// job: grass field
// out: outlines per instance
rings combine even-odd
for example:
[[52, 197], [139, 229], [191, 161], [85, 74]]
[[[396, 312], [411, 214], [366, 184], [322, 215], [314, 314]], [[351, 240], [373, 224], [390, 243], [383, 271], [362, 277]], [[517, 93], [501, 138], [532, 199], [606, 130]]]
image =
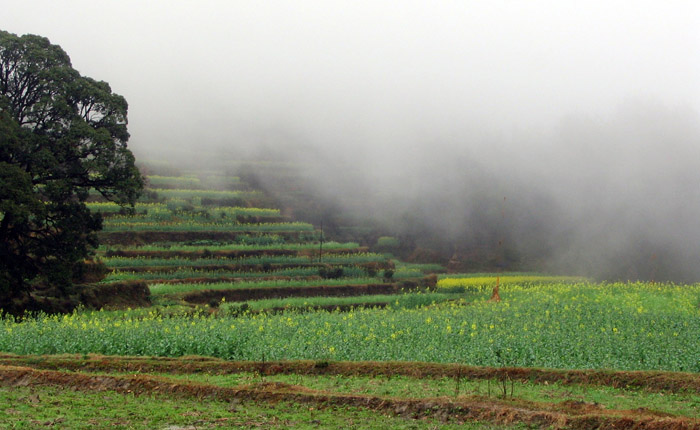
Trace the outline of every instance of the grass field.
[[2, 355], [0, 359], [0, 398], [8, 407], [0, 410], [1, 423], [17, 428], [56, 426], [68, 428], [190, 428], [238, 427], [289, 428], [404, 428], [408, 429], [497, 428], [696, 428], [700, 414], [700, 378], [680, 374], [658, 373], [646, 379], [634, 373], [614, 372], [592, 372], [471, 368], [462, 366], [407, 363], [294, 362], [232, 362], [196, 357], [168, 360], [148, 358], [85, 356], [24, 356]]
[[366, 429], [436, 429], [479, 429], [491, 427], [486, 423], [470, 423], [466, 426], [458, 420], [451, 423], [443, 423], [437, 418], [416, 420], [386, 415], [355, 406], [314, 407], [291, 398], [287, 401], [264, 403], [253, 400], [224, 399], [220, 400], [155, 393], [137, 396], [108, 390], [92, 391], [78, 391], [57, 386], [26, 387], [0, 387], [0, 402], [12, 406], [0, 411], [0, 428], [17, 429], [58, 428], [94, 430], [99, 429], [131, 429], [135, 430], [229, 428], [306, 429], [331, 428]]

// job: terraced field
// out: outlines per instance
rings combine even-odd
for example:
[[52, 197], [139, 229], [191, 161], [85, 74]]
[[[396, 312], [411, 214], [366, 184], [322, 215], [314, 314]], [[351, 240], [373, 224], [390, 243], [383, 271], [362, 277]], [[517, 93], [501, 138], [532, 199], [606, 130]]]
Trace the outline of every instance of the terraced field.
[[[90, 203], [91, 209], [103, 213], [105, 220], [98, 257], [111, 270], [102, 283], [133, 281], [144, 281], [149, 287], [155, 302], [176, 301], [182, 304], [207, 304], [216, 308], [221, 300], [237, 301], [291, 297], [334, 296], [364, 296], [391, 293], [433, 285], [435, 279], [421, 279], [426, 275], [420, 270], [397, 270], [390, 256], [371, 252], [354, 242], [342, 243], [325, 240], [322, 232], [311, 224], [292, 220], [283, 216], [278, 208], [255, 206], [262, 200], [260, 191], [251, 190], [237, 177], [213, 174], [174, 176], [154, 175], [147, 177], [152, 187], [145, 192], [147, 199], [138, 203], [131, 214], [111, 203], [95, 201]], [[237, 189], [207, 189], [205, 184], [215, 182], [210, 178], [227, 178], [218, 182]], [[234, 199], [238, 206], [227, 205]], [[350, 304], [344, 299], [343, 306]]]
[[166, 170], [148, 177], [152, 187], [131, 213], [110, 203], [94, 201], [89, 205], [105, 217], [98, 257], [109, 269], [98, 285], [107, 296], [119, 296], [119, 291], [145, 291], [138, 308], [126, 309], [123, 300], [103, 310], [81, 310], [68, 315], [41, 315], [24, 319], [6, 318], [0, 321], [0, 402], [0, 428], [34, 428], [52, 426], [71, 428], [357, 428], [457, 428], [530, 427], [596, 429], [700, 429], [700, 286], [657, 283], [595, 283], [583, 278], [534, 273], [448, 274], [437, 264], [407, 264], [379, 250], [397, 240], [385, 237], [374, 244], [329, 240], [317, 225], [293, 219], [239, 177], [215, 172], [179, 175]]

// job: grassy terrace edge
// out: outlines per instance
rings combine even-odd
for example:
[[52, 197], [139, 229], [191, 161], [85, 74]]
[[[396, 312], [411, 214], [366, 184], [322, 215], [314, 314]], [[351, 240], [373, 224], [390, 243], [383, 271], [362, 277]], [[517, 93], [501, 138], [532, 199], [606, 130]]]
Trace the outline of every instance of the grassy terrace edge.
[[132, 372], [186, 374], [203, 372], [220, 375], [245, 372], [256, 372], [264, 375], [287, 374], [314, 375], [375, 376], [389, 377], [398, 375], [416, 378], [459, 378], [484, 380], [506, 378], [516, 381], [542, 384], [555, 383], [566, 385], [581, 384], [585, 385], [636, 388], [657, 392], [679, 392], [700, 393], [700, 374], [680, 372], [648, 371], [621, 371], [584, 369], [580, 370], [547, 369], [543, 368], [488, 367], [443, 363], [380, 361], [368, 361], [364, 362], [320, 360], [252, 361], [234, 361], [202, 356], [165, 357], [113, 356], [89, 354], [23, 355], [0, 353], [0, 364], [8, 366], [30, 366], [38, 369], [101, 372]]

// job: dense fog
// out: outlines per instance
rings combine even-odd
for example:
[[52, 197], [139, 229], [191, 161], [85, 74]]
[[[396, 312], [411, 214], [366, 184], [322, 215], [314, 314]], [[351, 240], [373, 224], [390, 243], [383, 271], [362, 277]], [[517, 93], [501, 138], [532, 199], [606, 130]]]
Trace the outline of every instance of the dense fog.
[[495, 266], [584, 274], [609, 279], [700, 280], [700, 39], [698, 2], [539, 1], [337, 2], [122, 2], [114, 3], [27, 1], [4, 11], [3, 29], [17, 34], [38, 33], [64, 48], [81, 74], [106, 81], [129, 101], [130, 146], [139, 158], [167, 158], [190, 165], [225, 165], [226, 160], [261, 158], [292, 161], [302, 170], [309, 189], [346, 211], [371, 217], [390, 234], [420, 237], [418, 245], [434, 248], [444, 257], [482, 252], [493, 256]]

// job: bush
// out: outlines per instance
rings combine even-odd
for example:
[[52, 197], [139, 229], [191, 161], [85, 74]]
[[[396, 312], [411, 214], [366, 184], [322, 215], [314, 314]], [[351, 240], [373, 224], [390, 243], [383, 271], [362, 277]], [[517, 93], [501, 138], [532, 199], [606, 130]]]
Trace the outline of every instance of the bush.
[[336, 267], [328, 266], [319, 268], [319, 275], [324, 279], [337, 279], [343, 276], [344, 271], [342, 267]]

